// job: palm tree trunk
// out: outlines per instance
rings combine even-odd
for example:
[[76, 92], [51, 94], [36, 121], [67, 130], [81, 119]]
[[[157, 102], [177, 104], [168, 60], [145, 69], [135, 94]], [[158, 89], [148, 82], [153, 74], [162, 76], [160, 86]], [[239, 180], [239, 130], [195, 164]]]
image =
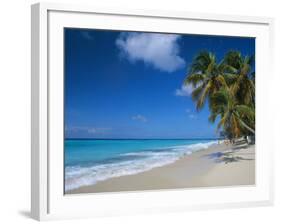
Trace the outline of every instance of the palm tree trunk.
[[238, 119], [239, 121], [243, 127], [244, 127], [249, 131], [254, 134], [255, 134], [255, 130], [254, 130], [251, 128], [244, 122], [239, 118]]

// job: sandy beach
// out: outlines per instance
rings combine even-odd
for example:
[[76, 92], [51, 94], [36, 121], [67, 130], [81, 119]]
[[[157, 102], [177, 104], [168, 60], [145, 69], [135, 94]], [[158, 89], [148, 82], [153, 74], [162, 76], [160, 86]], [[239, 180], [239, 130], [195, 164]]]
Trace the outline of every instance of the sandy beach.
[[118, 177], [99, 182], [94, 185], [85, 186], [65, 192], [67, 194], [94, 193], [103, 192], [136, 191], [148, 190], [171, 189], [180, 188], [203, 187], [228, 186], [237, 185], [255, 185], [255, 145], [231, 145], [219, 144], [200, 151], [195, 152], [190, 155], [185, 156], [173, 163], [168, 165], [152, 169], [148, 171], [132, 175]]

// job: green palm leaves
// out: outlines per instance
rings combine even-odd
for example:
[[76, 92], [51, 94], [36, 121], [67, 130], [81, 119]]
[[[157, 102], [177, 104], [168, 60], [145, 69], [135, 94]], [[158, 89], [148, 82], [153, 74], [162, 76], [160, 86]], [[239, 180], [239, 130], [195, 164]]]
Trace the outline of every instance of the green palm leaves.
[[210, 119], [213, 123], [218, 115], [221, 118], [218, 124], [218, 130], [223, 126], [225, 132], [228, 132], [229, 135], [236, 138], [248, 133], [255, 134], [254, 127], [255, 115], [254, 108], [240, 103], [236, 98], [232, 91], [227, 88], [223, 88], [215, 93], [210, 97], [210, 101], [211, 113]]
[[225, 56], [221, 62], [217, 62], [214, 54], [207, 52], [200, 52], [194, 59], [190, 71], [185, 80], [185, 84], [192, 85], [194, 89], [192, 93], [192, 98], [196, 103], [197, 110], [201, 110], [206, 102], [208, 102], [211, 114], [209, 118], [210, 122], [214, 122], [219, 116], [218, 130], [223, 129], [229, 138], [234, 138], [255, 133], [255, 86], [254, 79], [255, 75], [252, 68], [253, 64], [253, 57], [243, 57], [240, 52], [234, 51], [229, 51]]
[[217, 91], [222, 87], [226, 85], [224, 76], [224, 72], [225, 66], [221, 63], [217, 64], [215, 55], [211, 53], [207, 52], [202, 52], [195, 58], [192, 64], [190, 72], [185, 80], [185, 84], [191, 84], [195, 90], [192, 93], [192, 97], [196, 103], [197, 110], [201, 110], [203, 107], [206, 101], [211, 95]]
[[231, 90], [239, 101], [244, 104], [254, 104], [255, 100], [255, 86], [253, 78], [254, 76], [254, 72], [252, 71], [252, 67], [254, 63], [254, 59], [255, 58], [246, 56], [247, 57], [242, 57], [240, 52], [234, 51], [229, 51], [225, 56], [224, 63], [228, 65], [232, 70], [233, 71], [231, 75], [232, 75], [233, 79], [229, 84], [231, 88]]

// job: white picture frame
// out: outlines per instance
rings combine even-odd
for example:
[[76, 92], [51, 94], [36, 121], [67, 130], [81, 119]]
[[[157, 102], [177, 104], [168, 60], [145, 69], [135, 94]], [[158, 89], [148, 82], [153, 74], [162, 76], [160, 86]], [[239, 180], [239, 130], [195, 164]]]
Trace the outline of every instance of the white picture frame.
[[[160, 212], [183, 211], [194, 209], [200, 209], [270, 205], [273, 203], [273, 147], [270, 132], [270, 102], [267, 98], [267, 91], [270, 91], [271, 77], [273, 77], [272, 65], [273, 33], [273, 18], [206, 14], [198, 13], [134, 10], [110, 9], [100, 9], [95, 7], [44, 3], [32, 5], [32, 105], [32, 132], [31, 207], [32, 218], [39, 220], [106, 216]], [[141, 192], [105, 193], [81, 195], [63, 195], [63, 144], [63, 133], [62, 129], [63, 123], [63, 40], [62, 35], [64, 27], [100, 28], [105, 29], [149, 31], [221, 35], [242, 36], [252, 36], [256, 37], [257, 92], [256, 121], [257, 130], [256, 135], [257, 140], [256, 185], [212, 188], [147, 191]]]

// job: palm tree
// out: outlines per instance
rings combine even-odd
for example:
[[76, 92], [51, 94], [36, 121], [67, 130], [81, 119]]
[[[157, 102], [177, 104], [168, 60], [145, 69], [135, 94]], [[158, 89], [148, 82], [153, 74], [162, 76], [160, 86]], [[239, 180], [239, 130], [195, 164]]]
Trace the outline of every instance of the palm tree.
[[231, 86], [231, 90], [239, 102], [246, 105], [254, 106], [255, 102], [255, 74], [253, 70], [252, 72], [252, 68], [254, 63], [254, 57], [248, 57], [250, 56], [243, 57], [240, 52], [236, 51], [229, 51], [225, 56], [223, 62], [224, 64], [228, 65], [228, 69], [227, 75], [230, 82], [227, 84]]
[[203, 107], [206, 101], [211, 95], [217, 91], [222, 87], [226, 85], [224, 74], [224, 70], [226, 69], [226, 65], [222, 63], [217, 63], [215, 55], [206, 51], [203, 51], [196, 56], [192, 63], [190, 71], [186, 77], [184, 83], [186, 85], [192, 85], [194, 89], [192, 93], [192, 97], [195, 102], [196, 100], [196, 106], [197, 110], [201, 110]]
[[220, 120], [217, 127], [218, 131], [222, 126], [224, 130], [231, 136], [235, 138], [239, 137], [246, 133], [255, 134], [255, 115], [254, 108], [240, 103], [236, 98], [232, 91], [228, 87], [222, 88], [210, 97], [211, 113], [209, 120], [213, 123], [219, 115], [220, 116]]
[[223, 128], [223, 133], [231, 139], [242, 136], [255, 134], [255, 74], [252, 70], [253, 61], [253, 57], [243, 57], [239, 51], [229, 51], [220, 63], [216, 63], [216, 58], [214, 54], [205, 51], [198, 54], [194, 59], [189, 72], [185, 79], [184, 85], [193, 85], [192, 99], [196, 102], [196, 110], [201, 110], [207, 100], [209, 102], [210, 114], [209, 120], [215, 123], [216, 118], [220, 117], [217, 129]]

